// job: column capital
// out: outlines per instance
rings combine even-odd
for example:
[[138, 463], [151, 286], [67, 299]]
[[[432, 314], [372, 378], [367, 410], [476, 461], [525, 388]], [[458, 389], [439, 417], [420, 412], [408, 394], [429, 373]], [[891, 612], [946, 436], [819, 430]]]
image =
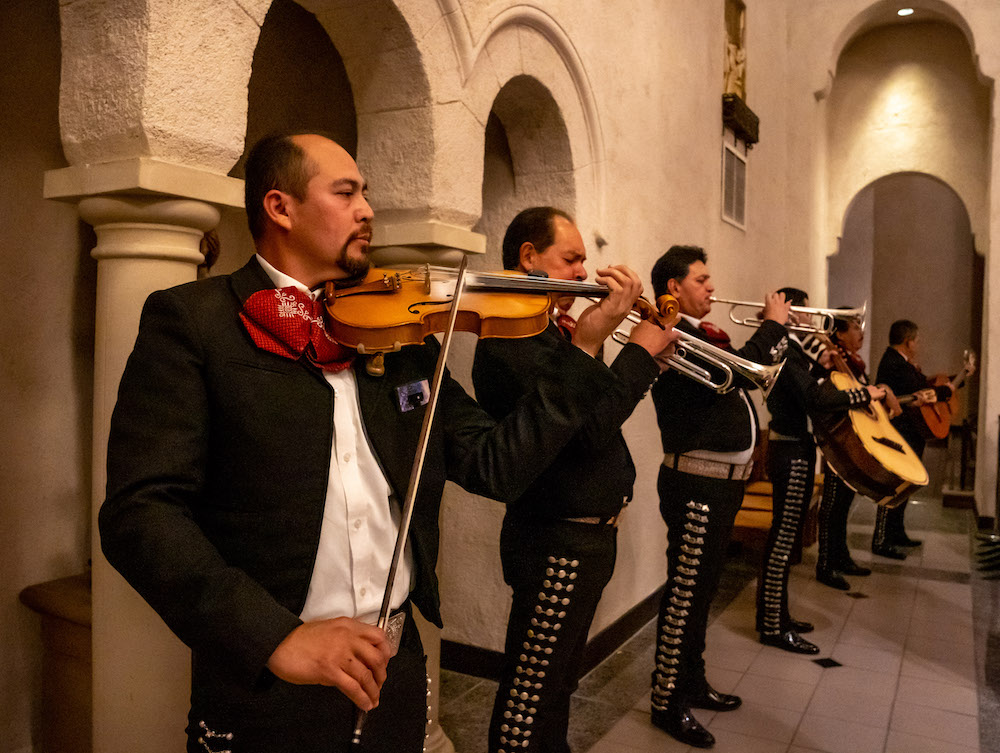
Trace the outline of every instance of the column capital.
[[46, 171], [44, 176], [43, 197], [50, 199], [72, 201], [99, 195], [147, 195], [151, 197], [191, 199], [225, 207], [243, 208], [244, 181], [214, 172], [147, 157], [137, 157], [108, 162], [80, 165]]
[[408, 266], [426, 263], [442, 266], [458, 267], [463, 255], [480, 255], [485, 253], [485, 236], [462, 227], [433, 220], [390, 223], [375, 222], [372, 243], [372, 258], [374, 263], [380, 266]]
[[128, 258], [186, 262], [196, 266], [204, 260], [199, 246], [203, 235], [219, 223], [220, 210], [209, 203], [185, 199], [172, 199], [146, 195], [120, 195], [93, 196], [81, 199], [78, 207], [81, 218], [93, 226], [98, 236], [98, 245], [91, 251], [94, 259]]

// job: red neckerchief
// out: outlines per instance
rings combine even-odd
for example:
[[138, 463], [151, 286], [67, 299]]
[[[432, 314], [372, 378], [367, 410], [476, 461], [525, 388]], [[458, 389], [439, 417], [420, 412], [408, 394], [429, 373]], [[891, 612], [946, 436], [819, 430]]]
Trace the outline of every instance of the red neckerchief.
[[576, 326], [576, 320], [567, 314], [561, 313], [555, 319], [556, 326], [567, 340], [572, 341]]
[[720, 348], [726, 349], [731, 346], [731, 340], [727, 333], [723, 330], [710, 322], [703, 321], [698, 324], [699, 328], [705, 335], [710, 344]]
[[257, 346], [264, 350], [295, 361], [304, 355], [310, 363], [326, 371], [337, 372], [348, 368], [352, 363], [356, 352], [339, 344], [328, 335], [323, 317], [324, 305], [294, 286], [277, 289], [267, 289], [256, 292], [248, 298], [240, 315], [241, 320]]

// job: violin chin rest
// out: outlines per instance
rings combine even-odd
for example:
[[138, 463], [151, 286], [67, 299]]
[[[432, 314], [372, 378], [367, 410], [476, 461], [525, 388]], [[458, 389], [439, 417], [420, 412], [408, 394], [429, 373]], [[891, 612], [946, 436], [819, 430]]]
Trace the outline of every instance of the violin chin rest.
[[365, 365], [366, 371], [370, 376], [379, 377], [383, 376], [385, 372], [384, 357], [384, 353], [379, 352], [368, 356]]

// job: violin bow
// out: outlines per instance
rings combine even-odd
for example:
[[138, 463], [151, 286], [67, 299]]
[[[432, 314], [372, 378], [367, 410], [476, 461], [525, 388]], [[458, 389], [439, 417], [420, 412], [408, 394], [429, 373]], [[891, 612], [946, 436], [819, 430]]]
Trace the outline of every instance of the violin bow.
[[[441, 348], [436, 364], [426, 411], [423, 421], [406, 494], [402, 506], [400, 524], [378, 619], [377, 626], [386, 632], [395, 649], [398, 648], [402, 630], [402, 621], [388, 627], [391, 596], [398, 568], [406, 543], [416, 496], [420, 481], [447, 360], [464, 289], [465, 276], [468, 257], [464, 255], [456, 277], [456, 284], [447, 326], [443, 333]], [[352, 740], [352, 745], [359, 745], [367, 714], [364, 710], [358, 709]]]

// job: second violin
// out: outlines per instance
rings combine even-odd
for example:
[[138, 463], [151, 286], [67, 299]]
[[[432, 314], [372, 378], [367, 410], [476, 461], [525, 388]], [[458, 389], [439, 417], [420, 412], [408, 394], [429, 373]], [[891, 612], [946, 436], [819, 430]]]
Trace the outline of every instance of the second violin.
[[[382, 354], [399, 350], [403, 346], [421, 343], [428, 336], [445, 329], [455, 288], [455, 273], [451, 270], [425, 266], [414, 270], [396, 270], [372, 268], [362, 282], [356, 286], [337, 289], [331, 281], [326, 284], [325, 300], [330, 335], [340, 343], [372, 357], [366, 366], [370, 374], [379, 375], [382, 369]], [[456, 329], [485, 337], [516, 338], [537, 335], [547, 326], [555, 297], [571, 295], [601, 298], [609, 294], [609, 288], [599, 284], [551, 279], [513, 272], [467, 272], [464, 293], [456, 321]], [[662, 296], [655, 306], [641, 297], [634, 307], [640, 319], [652, 318], [663, 326], [672, 322], [677, 312], [677, 302], [670, 296]]]

